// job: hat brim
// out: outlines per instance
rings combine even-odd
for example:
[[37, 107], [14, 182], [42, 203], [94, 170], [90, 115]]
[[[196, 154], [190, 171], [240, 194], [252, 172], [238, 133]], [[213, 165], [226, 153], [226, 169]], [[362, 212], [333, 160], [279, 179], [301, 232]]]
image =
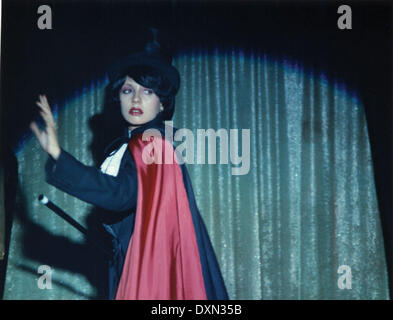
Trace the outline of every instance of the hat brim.
[[175, 67], [163, 60], [155, 57], [146, 55], [146, 53], [136, 53], [130, 55], [119, 63], [113, 66], [109, 72], [109, 80], [112, 82], [123, 76], [127, 73], [127, 69], [136, 66], [146, 66], [151, 67], [155, 69], [161, 73], [163, 77], [167, 78], [172, 85], [176, 94], [180, 86], [180, 76], [178, 71]]

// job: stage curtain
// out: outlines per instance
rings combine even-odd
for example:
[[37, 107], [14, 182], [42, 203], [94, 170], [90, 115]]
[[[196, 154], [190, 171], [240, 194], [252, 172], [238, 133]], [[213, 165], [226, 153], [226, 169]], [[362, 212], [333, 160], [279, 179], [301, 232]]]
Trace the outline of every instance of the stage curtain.
[[[299, 59], [271, 55], [256, 49], [246, 53], [239, 50], [218, 49], [209, 51], [201, 49], [179, 54], [174, 61], [182, 76], [182, 85], [176, 101], [176, 109], [173, 125], [178, 128], [187, 128], [193, 133], [194, 164], [187, 164], [192, 180], [197, 203], [211, 237], [231, 299], [388, 299], [387, 269], [375, 187], [371, 154], [364, 109], [355, 87], [333, 77], [329, 77], [321, 70], [306, 68]], [[87, 226], [86, 218], [92, 207], [44, 183], [44, 163], [46, 158], [35, 139], [28, 139], [18, 152], [19, 182], [17, 217], [13, 225], [4, 299], [89, 299], [97, 296], [93, 277], [84, 275], [84, 266], [75, 265], [76, 258], [71, 252], [83, 252], [84, 237], [36, 201], [41, 192]], [[88, 125], [90, 117], [101, 111], [107, 78], [93, 80], [63, 102], [53, 102], [62, 146], [85, 164], [94, 164], [89, 148], [93, 136]], [[205, 164], [195, 163], [202, 160], [201, 150], [197, 143], [197, 129], [222, 129], [228, 140], [228, 163], [220, 163], [221, 139], [217, 139], [216, 149], [217, 153], [216, 164], [208, 164], [209, 148], [205, 148]], [[41, 274], [37, 273], [39, 265], [52, 266], [52, 289], [40, 289], [37, 284]], [[35, 237], [28, 236], [34, 230], [45, 240], [34, 245]], [[242, 164], [235, 164], [230, 152], [242, 158]], [[240, 176], [234, 174], [233, 168], [242, 168]], [[247, 130], [249, 130], [249, 158], [247, 154]], [[50, 259], [52, 250], [57, 259]]]

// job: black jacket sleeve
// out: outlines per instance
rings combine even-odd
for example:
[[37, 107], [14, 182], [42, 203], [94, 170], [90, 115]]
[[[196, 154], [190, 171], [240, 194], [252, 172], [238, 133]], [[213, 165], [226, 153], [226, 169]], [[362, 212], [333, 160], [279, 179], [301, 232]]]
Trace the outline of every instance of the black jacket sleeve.
[[137, 173], [135, 164], [129, 151], [125, 152], [121, 162], [117, 177], [103, 173], [97, 168], [90, 166], [86, 166], [62, 149], [59, 158], [55, 160], [49, 156], [45, 166], [46, 178], [47, 182], [61, 190], [84, 201], [111, 211], [125, 211], [136, 207], [137, 195]]

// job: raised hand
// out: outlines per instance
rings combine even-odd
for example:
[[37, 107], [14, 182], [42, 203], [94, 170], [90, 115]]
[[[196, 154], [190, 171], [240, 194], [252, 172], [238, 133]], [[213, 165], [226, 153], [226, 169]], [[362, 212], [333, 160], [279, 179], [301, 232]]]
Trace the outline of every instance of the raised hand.
[[45, 95], [39, 95], [39, 101], [36, 101], [36, 103], [40, 109], [40, 114], [43, 119], [45, 123], [45, 129], [41, 131], [36, 123], [37, 122], [31, 122], [30, 127], [33, 132], [37, 138], [43, 150], [52, 156], [56, 161], [60, 154], [61, 150], [58, 142], [56, 124], [53, 117], [48, 101]]

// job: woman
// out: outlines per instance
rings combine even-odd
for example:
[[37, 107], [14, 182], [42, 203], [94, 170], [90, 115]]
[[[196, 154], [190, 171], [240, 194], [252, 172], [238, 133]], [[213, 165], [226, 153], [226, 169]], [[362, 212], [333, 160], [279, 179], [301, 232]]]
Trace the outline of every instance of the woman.
[[[185, 166], [174, 161], [169, 164], [164, 161], [146, 161], [146, 155], [156, 160], [176, 157], [172, 144], [164, 136], [165, 128], [164, 121], [172, 119], [175, 103], [175, 97], [180, 85], [179, 73], [171, 64], [171, 58], [162, 54], [156, 42], [146, 46], [146, 50], [131, 55], [110, 73], [110, 82], [113, 101], [126, 126], [126, 134], [104, 161], [100, 170], [82, 164], [59, 146], [55, 123], [46, 96], [40, 96], [37, 104], [46, 126], [42, 132], [33, 121], [31, 128], [43, 149], [49, 156], [46, 166], [46, 181], [56, 187], [87, 202], [114, 212], [117, 221], [104, 227], [113, 236], [114, 255], [109, 268], [109, 298], [124, 299], [229, 299], [208, 234], [196, 205], [189, 177]], [[146, 129], [152, 129], [161, 134], [145, 138]]]

